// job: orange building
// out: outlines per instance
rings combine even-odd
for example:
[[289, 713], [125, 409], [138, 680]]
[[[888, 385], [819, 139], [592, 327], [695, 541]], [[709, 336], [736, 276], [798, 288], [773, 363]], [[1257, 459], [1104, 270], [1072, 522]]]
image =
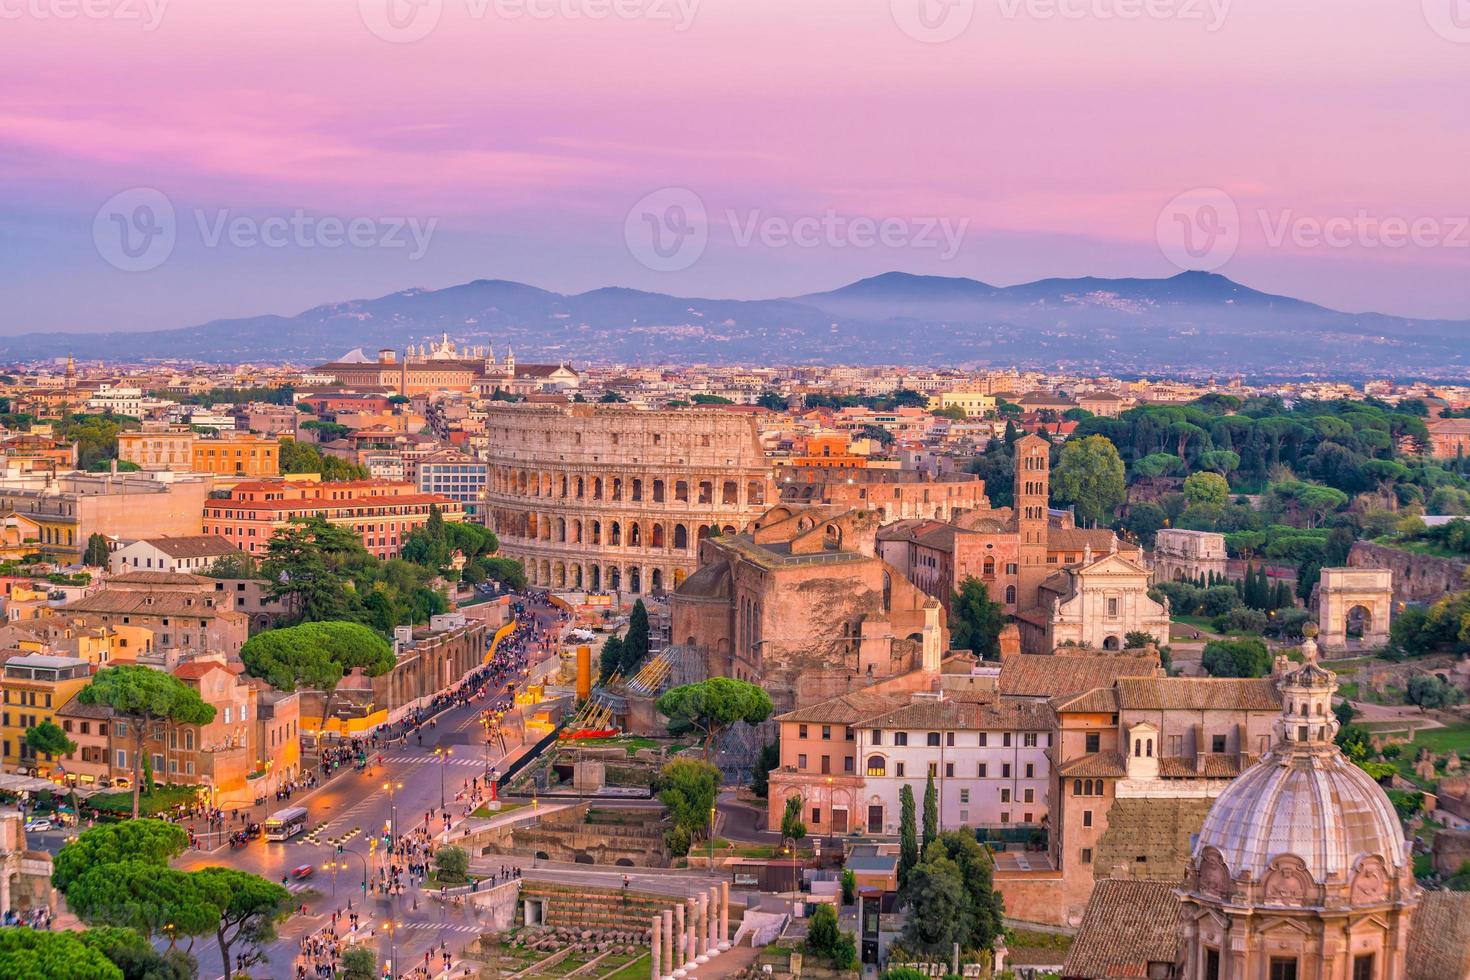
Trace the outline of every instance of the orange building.
[[271, 538], [296, 518], [320, 517], [335, 525], [351, 528], [361, 536], [365, 549], [381, 559], [396, 557], [408, 532], [427, 523], [431, 507], [437, 507], [447, 522], [464, 521], [463, 505], [442, 495], [418, 492], [411, 483], [373, 480], [319, 483], [312, 481], [260, 480], [236, 484], [225, 497], [207, 499], [202, 513], [205, 533], [221, 536], [245, 553], [264, 553]]
[[192, 447], [197, 437], [190, 429], [176, 427], [166, 428], [147, 424], [142, 431], [120, 432], [117, 437], [119, 461], [135, 464], [148, 471], [161, 471], [184, 472], [190, 470]]
[[208, 439], [200, 439], [194, 442], [191, 455], [191, 469], [196, 472], [206, 472], [223, 476], [272, 477], [279, 474], [279, 442], [252, 434], [234, 434]]

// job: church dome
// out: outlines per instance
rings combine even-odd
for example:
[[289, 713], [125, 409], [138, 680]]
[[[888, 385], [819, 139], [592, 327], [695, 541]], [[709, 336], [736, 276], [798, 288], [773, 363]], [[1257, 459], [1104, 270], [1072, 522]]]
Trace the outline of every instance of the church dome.
[[1226, 788], [1210, 809], [1194, 847], [1193, 862], [1202, 876], [1223, 887], [1222, 875], [1238, 883], [1247, 874], [1251, 883], [1264, 883], [1265, 897], [1288, 898], [1299, 889], [1355, 881], [1366, 874], [1385, 884], [1401, 879], [1409, 859], [1400, 821], [1387, 795], [1365, 771], [1347, 759], [1333, 741], [1339, 727], [1330, 700], [1337, 687], [1335, 673], [1317, 664], [1316, 645], [1309, 637], [1304, 645], [1305, 663], [1280, 675], [1284, 710], [1275, 727], [1275, 745], [1261, 760]]

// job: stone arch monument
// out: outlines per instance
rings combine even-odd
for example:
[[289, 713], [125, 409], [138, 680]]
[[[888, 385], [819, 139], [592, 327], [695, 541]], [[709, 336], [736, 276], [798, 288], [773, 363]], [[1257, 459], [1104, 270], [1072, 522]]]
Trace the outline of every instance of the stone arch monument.
[[1388, 643], [1392, 601], [1392, 572], [1387, 569], [1349, 568], [1322, 568], [1317, 600], [1322, 649], [1327, 653], [1339, 653], [1352, 649], [1376, 649]]

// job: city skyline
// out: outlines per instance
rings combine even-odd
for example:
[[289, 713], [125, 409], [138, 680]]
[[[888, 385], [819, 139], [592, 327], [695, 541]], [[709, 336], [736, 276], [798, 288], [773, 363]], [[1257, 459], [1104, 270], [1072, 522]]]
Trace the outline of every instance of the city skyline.
[[[1470, 316], [1466, 232], [1457, 168], [1467, 138], [1447, 98], [1467, 50], [1447, 4], [1266, 6], [1252, 3], [1159, 3], [1140, 13], [1128, 4], [956, 3], [918, 21], [916, 3], [809, 4], [796, 11], [765, 4], [630, 2], [601, 18], [595, 5], [429, 2], [386, 20], [386, 2], [307, 10], [273, 2], [235, 10], [162, 3], [101, 5], [95, 18], [32, 2], [6, 21], [16, 47], [1, 72], [12, 97], [0, 141], [8, 179], [0, 210], [7, 231], [1, 332], [161, 329], [485, 278], [514, 279], [569, 293], [613, 284], [686, 296], [753, 298], [801, 294], [893, 269], [1006, 284], [1054, 276], [1162, 277], [1196, 264], [1258, 288], [1345, 310], [1455, 319]], [[157, 191], [173, 212], [173, 242], [159, 264], [130, 272], [106, 243], [113, 214], [135, 217], [138, 189]], [[660, 223], [663, 234], [692, 228], [700, 247], [666, 261], [639, 236]]]

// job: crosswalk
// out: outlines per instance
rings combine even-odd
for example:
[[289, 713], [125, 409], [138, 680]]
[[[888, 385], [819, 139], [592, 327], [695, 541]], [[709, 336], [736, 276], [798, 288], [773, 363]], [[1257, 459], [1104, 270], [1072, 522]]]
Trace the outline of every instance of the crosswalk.
[[469, 766], [484, 767], [484, 758], [450, 757], [445, 764], [431, 755], [384, 756], [385, 763], [395, 763], [404, 764], [415, 763], [436, 766], [446, 764], [450, 766]]
[[477, 934], [483, 931], [483, 927], [472, 924], [442, 924], [430, 921], [409, 921], [402, 923], [402, 928], [411, 929], [434, 930], [464, 934]]

